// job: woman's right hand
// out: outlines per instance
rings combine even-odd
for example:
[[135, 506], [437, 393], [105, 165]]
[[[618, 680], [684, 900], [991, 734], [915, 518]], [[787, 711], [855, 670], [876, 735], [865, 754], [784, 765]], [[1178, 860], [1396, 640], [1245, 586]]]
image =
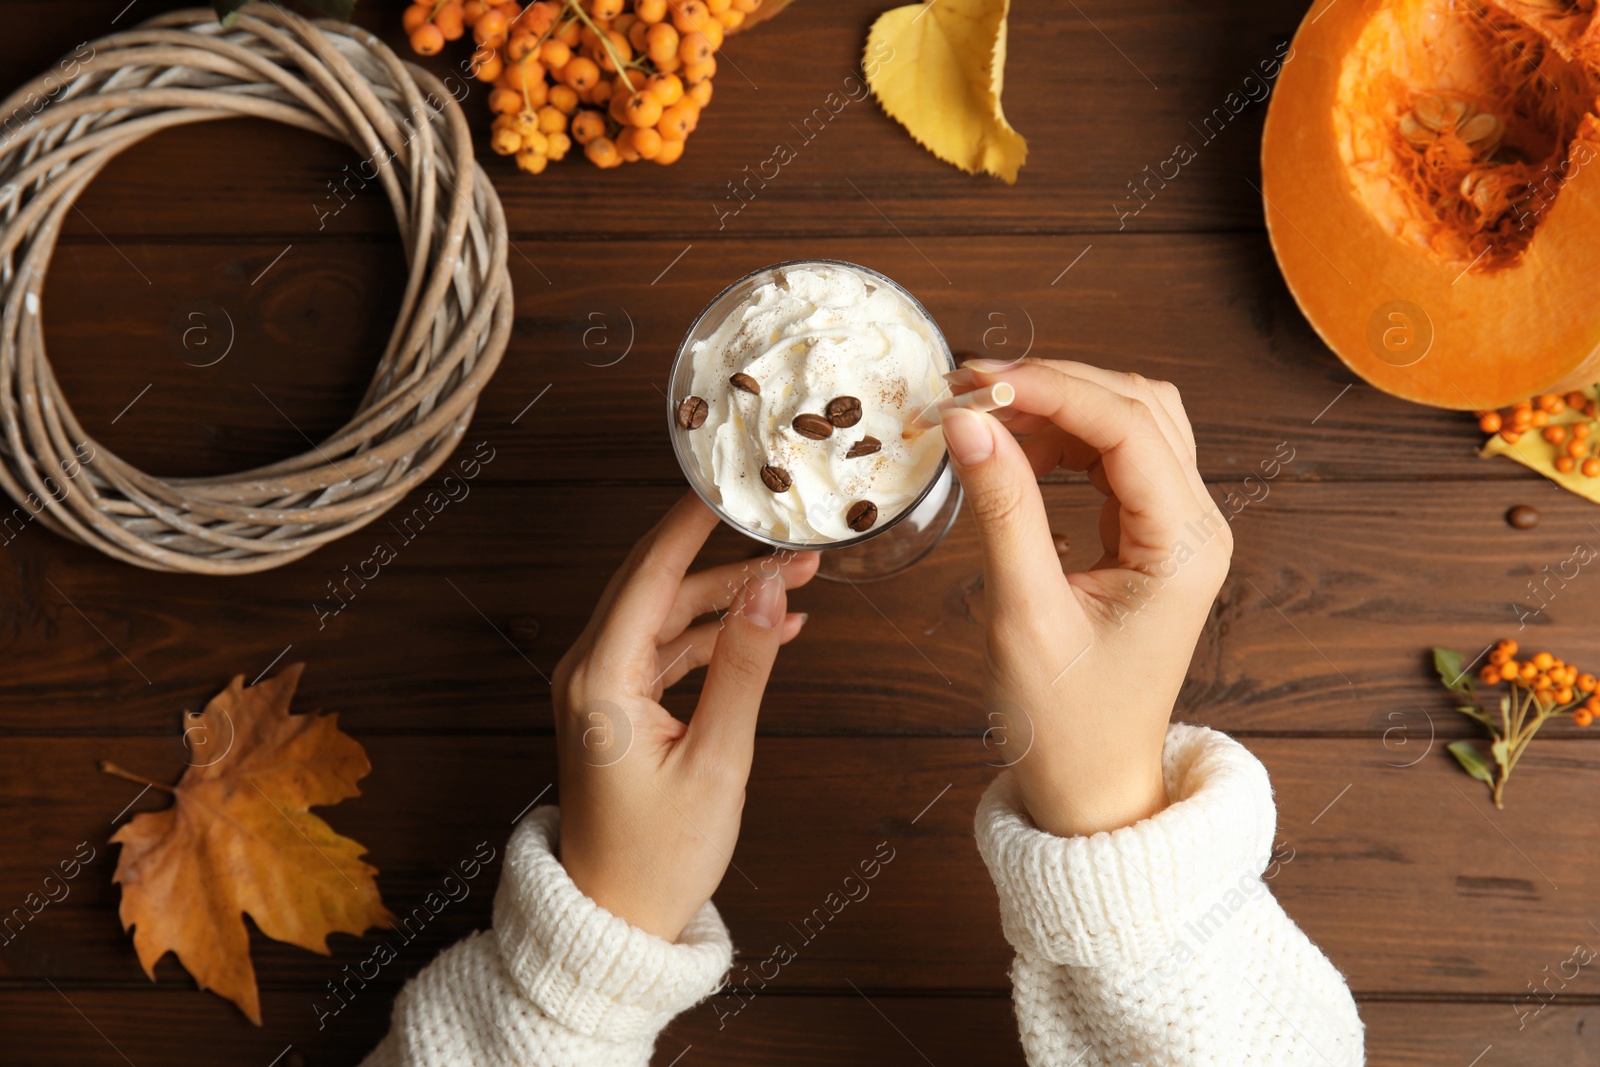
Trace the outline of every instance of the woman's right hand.
[[[950, 377], [957, 393], [1005, 381], [1017, 390], [1006, 424], [985, 413], [949, 408], [942, 417], [946, 443], [979, 529], [984, 554], [988, 625], [985, 659], [985, 710], [1027, 751], [1010, 765], [1034, 823], [1064, 837], [1115, 829], [1155, 814], [1167, 804], [1161, 761], [1167, 725], [1201, 629], [1229, 568], [1232, 531], [1197, 473], [1193, 433], [1176, 389], [1169, 384], [1071, 362], [1030, 359], [1014, 363], [973, 359]], [[1058, 466], [1088, 472], [1092, 484], [1106, 497], [1098, 526], [1104, 554], [1089, 571], [1063, 574], [1036, 478]]]

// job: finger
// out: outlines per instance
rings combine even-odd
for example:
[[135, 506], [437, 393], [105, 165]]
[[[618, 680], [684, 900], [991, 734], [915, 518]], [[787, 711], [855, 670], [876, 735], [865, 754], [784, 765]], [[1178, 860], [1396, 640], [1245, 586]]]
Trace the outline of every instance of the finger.
[[1043, 502], [1033, 470], [1019, 443], [992, 416], [957, 408], [945, 414], [941, 424], [950, 457], [977, 523], [985, 562], [985, 590], [991, 616], [1036, 620], [1065, 603], [1064, 589], [1050, 578], [1062, 575]]
[[[655, 698], [681, 680], [691, 672], [705, 666], [710, 662], [718, 635], [722, 629], [721, 622], [708, 622], [691, 627], [657, 648], [658, 673], [653, 683]], [[808, 617], [805, 613], [790, 612], [785, 616], [780, 637], [780, 644], [786, 644], [798, 636]]]
[[[1179, 455], [1194, 458], [1196, 451], [1194, 434], [1177, 388], [1169, 382], [1149, 379], [1137, 373], [1114, 371], [1075, 361], [1059, 360], [1028, 360], [1027, 364], [1045, 367], [1088, 380], [1129, 398], [1141, 400], [1150, 406], [1162, 429]], [[972, 360], [962, 369], [971, 372], [973, 387], [989, 384], [1001, 372], [1023, 364], [1007, 363], [992, 364], [983, 360]]]
[[710, 612], [726, 609], [751, 575], [771, 576], [775, 574], [781, 577], [786, 588], [791, 590], [807, 584], [816, 574], [821, 556], [815, 551], [798, 552], [786, 550], [752, 559], [711, 568], [689, 575], [682, 580], [675, 603], [656, 634], [657, 643], [667, 641], [683, 631], [695, 619]]
[[695, 493], [689, 492], [675, 504], [655, 527], [638, 542], [603, 594], [593, 619], [607, 635], [637, 639], [653, 638], [674, 604], [685, 573], [717, 522], [715, 515]]
[[1023, 363], [996, 374], [1016, 387], [1015, 409], [1047, 416], [1055, 425], [1099, 452], [1109, 487], [1122, 506], [1122, 563], [1133, 565], [1164, 560], [1184, 522], [1194, 518], [1196, 490], [1167, 435], [1163, 433], [1150, 405], [1046, 364]]
[[689, 754], [748, 773], [760, 704], [781, 639], [786, 610], [786, 592], [781, 578], [754, 576], [747, 582], [724, 617], [709, 660], [706, 678], [686, 739]]
[[1075, 470], [1086, 470], [1099, 466], [1099, 453], [1085, 443], [1053, 424], [1047, 424], [1044, 428], [1020, 441], [1023, 452], [1030, 462], [1036, 478], [1063, 466]]

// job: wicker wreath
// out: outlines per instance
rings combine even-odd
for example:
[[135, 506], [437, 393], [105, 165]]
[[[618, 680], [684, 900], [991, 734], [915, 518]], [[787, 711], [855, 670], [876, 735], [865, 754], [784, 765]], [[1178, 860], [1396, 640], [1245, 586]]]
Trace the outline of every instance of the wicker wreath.
[[[177, 11], [93, 43], [91, 55], [23, 86], [0, 106], [0, 204], [0, 430], [0, 484], [16, 503], [8, 529], [32, 519], [120, 560], [156, 570], [225, 574], [254, 572], [286, 564], [373, 521], [444, 463], [465, 432], [480, 392], [501, 359], [513, 321], [506, 228], [499, 199], [473, 156], [469, 129], [459, 107], [439, 79], [401, 60], [372, 34], [341, 22], [307, 21], [274, 5], [252, 4], [225, 28], [210, 10]], [[401, 310], [360, 408], [345, 427], [301, 456], [232, 476], [158, 479], [130, 466], [85, 433], [62, 394], [45, 354], [40, 292], [63, 220], [84, 188], [116, 154], [162, 128], [231, 117], [265, 118], [346, 142], [375, 170], [396, 214], [410, 267]]]

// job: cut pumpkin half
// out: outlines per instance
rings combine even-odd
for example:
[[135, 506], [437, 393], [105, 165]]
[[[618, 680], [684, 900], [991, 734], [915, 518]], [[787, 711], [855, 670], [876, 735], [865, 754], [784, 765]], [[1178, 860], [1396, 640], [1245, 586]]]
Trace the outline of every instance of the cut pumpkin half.
[[1262, 147], [1263, 197], [1269, 237], [1289, 288], [1314, 329], [1344, 362], [1374, 386], [1409, 400], [1443, 408], [1492, 410], [1541, 392], [1562, 392], [1600, 380], [1600, 26], [1594, 0], [1316, 0], [1284, 61], [1267, 117]]

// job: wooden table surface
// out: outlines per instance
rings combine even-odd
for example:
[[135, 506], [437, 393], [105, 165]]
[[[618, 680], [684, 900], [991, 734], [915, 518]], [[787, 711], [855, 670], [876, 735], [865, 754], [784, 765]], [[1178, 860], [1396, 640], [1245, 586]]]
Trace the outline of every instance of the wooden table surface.
[[[543, 682], [631, 541], [683, 490], [663, 428], [660, 389], [677, 339], [704, 301], [735, 276], [778, 259], [825, 255], [885, 270], [921, 297], [957, 346], [1131, 368], [1181, 386], [1216, 497], [1251, 501], [1235, 516], [1236, 562], [1191, 666], [1176, 717], [1232, 731], [1272, 771], [1279, 806], [1280, 857], [1272, 885], [1287, 910], [1350, 979], [1368, 1028], [1370, 1063], [1429, 1067], [1600, 1063], [1599, 986], [1592, 966], [1572, 974], [1575, 946], [1600, 945], [1598, 838], [1593, 827], [1600, 734], [1555, 723], [1520, 766], [1503, 813], [1442, 749], [1472, 732], [1430, 677], [1425, 650], [1435, 643], [1474, 653], [1503, 635], [1594, 668], [1599, 577], [1582, 570], [1520, 634], [1528, 582], [1599, 539], [1597, 512], [1507, 462], [1474, 458], [1470, 418], [1409, 406], [1355, 381], [1309, 330], [1277, 274], [1262, 228], [1256, 147], [1264, 108], [1254, 103], [1208, 140], [1200, 124], [1293, 34], [1303, 7], [1253, 0], [1173, 6], [1147, 0], [1018, 1], [1011, 23], [1005, 106], [1032, 151], [1015, 187], [961, 174], [926, 155], [871, 102], [846, 98], [867, 26], [884, 2], [798, 0], [780, 19], [727, 45], [715, 102], [682, 162], [602, 173], [573, 161], [529, 179], [482, 148], [482, 91], [468, 100], [481, 151], [506, 204], [517, 327], [462, 449], [487, 441], [493, 462], [325, 626], [312, 605], [372, 548], [365, 532], [286, 568], [235, 580], [155, 574], [110, 561], [33, 525], [0, 550], [0, 909], [88, 841], [96, 859], [0, 952], [0, 1061], [17, 1064], [353, 1064], [381, 1035], [400, 984], [441, 947], [488, 922], [492, 876], [441, 914], [340, 1013], [317, 1025], [328, 984], [372, 950], [344, 935], [327, 958], [253, 937], [266, 1025], [256, 1028], [166, 958], [152, 984], [117, 920], [107, 841], [131, 812], [167, 802], [96, 770], [103, 758], [173, 781], [184, 762], [179, 720], [238, 674], [254, 677], [273, 663], [308, 663], [298, 706], [333, 710], [368, 750], [363, 796], [323, 813], [363, 843], [388, 903], [408, 913], [482, 840], [502, 847], [514, 818], [538, 796], [556, 798], [548, 686]], [[732, 996], [686, 1014], [658, 1047], [658, 1064], [1020, 1064], [993, 891], [970, 839], [974, 803], [993, 774], [978, 706], [982, 574], [970, 521], [908, 576], [857, 589], [816, 582], [793, 598], [813, 618], [782, 656], [768, 693], [742, 840], [717, 900], [747, 961], [764, 959], [859, 861], [887, 841], [895, 855], [867, 899], [850, 906], [736, 1017]], [[301, 451], [354, 409], [399, 300], [403, 266], [392, 216], [374, 188], [337, 212], [328, 188], [356, 158], [309, 135], [242, 121], [164, 132], [111, 165], [84, 196], [57, 251], [44, 302], [51, 356], [84, 425], [125, 459], [175, 475], [238, 471]], [[8, 87], [83, 42], [172, 6], [150, 0], [0, 0]], [[1045, 496], [1085, 564], [1093, 542], [1093, 489], [1057, 476]], [[191, 311], [222, 308], [237, 340], [226, 360], [206, 368], [181, 348]], [[1186, 141], [1197, 155], [1134, 215], [1129, 188]], [[363, 0], [360, 20], [400, 44], [394, 5]], [[788, 144], [796, 158], [734, 200], [732, 188]], [[725, 530], [715, 536], [708, 560], [749, 555], [753, 548]], [[1533, 504], [1544, 520], [1530, 532], [1502, 519], [1511, 504]], [[1244, 480], [1289, 454], [1275, 478]]]

